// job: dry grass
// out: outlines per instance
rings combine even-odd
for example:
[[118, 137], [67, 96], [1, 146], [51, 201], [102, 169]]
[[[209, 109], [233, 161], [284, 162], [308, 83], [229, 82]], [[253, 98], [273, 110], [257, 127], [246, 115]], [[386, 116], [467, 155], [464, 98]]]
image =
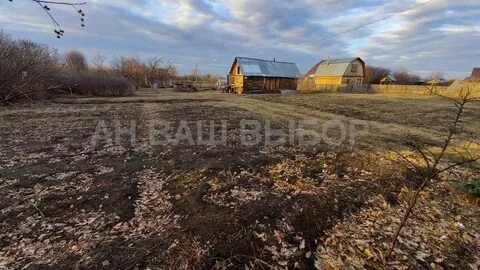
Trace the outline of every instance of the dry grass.
[[[320, 147], [246, 147], [239, 144], [239, 124], [242, 119], [270, 120], [281, 128], [288, 119], [312, 118], [322, 121], [333, 119], [344, 121], [366, 118], [373, 130], [361, 142], [384, 151], [383, 145], [396, 145], [392, 137], [405, 135], [410, 130], [424, 140], [439, 138], [443, 127], [420, 124], [413, 115], [424, 115], [433, 124], [435, 115], [446, 115], [450, 105], [440, 100], [426, 98], [416, 99], [344, 94], [239, 96], [210, 91], [182, 93], [165, 90], [143, 90], [130, 97], [96, 97], [56, 100], [60, 104], [22, 105], [0, 109], [0, 204], [2, 208], [0, 227], [3, 246], [0, 250], [0, 268], [44, 267], [69, 269], [76, 265], [81, 269], [100, 268], [123, 269], [145, 268], [242, 269], [247, 265], [254, 269], [270, 268], [313, 269], [317, 248], [334, 228], [345, 228], [343, 220], [368, 207], [369, 199], [382, 196], [395, 208], [405, 173], [383, 153], [351, 150], [340, 147], [331, 150]], [[228, 145], [215, 147], [187, 144], [154, 146], [148, 143], [149, 121], [160, 119], [177, 123], [183, 120], [228, 120], [232, 128], [228, 133]], [[137, 143], [132, 146], [126, 138], [118, 145], [103, 141], [94, 148], [90, 142], [98, 119], [104, 119], [110, 128], [114, 119], [137, 120]], [[472, 207], [466, 204], [449, 206], [441, 213], [446, 215]], [[476, 230], [478, 211], [471, 215], [472, 222], [462, 224], [469, 230]], [[466, 253], [445, 261], [460, 260], [471, 263], [470, 255]], [[477, 110], [466, 118], [473, 131]], [[423, 244], [435, 243], [436, 234], [427, 234]], [[462, 240], [453, 239], [452, 244], [469, 248]], [[452, 254], [452, 249], [441, 249], [441, 254]], [[418, 261], [413, 256], [409, 263]]]
[[[185, 93], [168, 90], [145, 90], [137, 91], [135, 97], [114, 98], [102, 97], [83, 98], [76, 100], [62, 100], [62, 102], [78, 103], [154, 103], [169, 100], [198, 100], [207, 101], [209, 105], [221, 109], [232, 106], [241, 108], [261, 115], [265, 118], [277, 121], [286, 121], [294, 119], [303, 119], [316, 120], [320, 124], [330, 120], [334, 120], [346, 123], [361, 120], [368, 124], [369, 130], [369, 135], [361, 138], [356, 143], [367, 147], [373, 147], [378, 151], [398, 147], [404, 139], [413, 137], [419, 142], [434, 145], [438, 144], [445, 134], [448, 121], [451, 117], [455, 107], [450, 101], [437, 97], [420, 96], [416, 97], [396, 96], [376, 94], [356, 94], [330, 93], [283, 95], [274, 94], [268, 95], [254, 95], [242, 96], [222, 93], [215, 91], [202, 91], [194, 93]], [[480, 117], [480, 101], [469, 104], [463, 119], [464, 134], [473, 139], [480, 140], [480, 126], [477, 121]]]

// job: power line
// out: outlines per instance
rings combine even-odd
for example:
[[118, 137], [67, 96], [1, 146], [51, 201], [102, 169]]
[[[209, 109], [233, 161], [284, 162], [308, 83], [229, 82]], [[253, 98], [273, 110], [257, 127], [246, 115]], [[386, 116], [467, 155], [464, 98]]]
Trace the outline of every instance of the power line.
[[401, 10], [387, 16], [377, 19], [371, 21], [351, 29], [341, 32], [329, 37], [324, 38], [319, 40], [319, 42], [322, 42], [333, 38], [339, 36], [355, 31], [360, 29], [378, 22], [386, 20], [404, 13], [411, 10], [428, 4], [435, 0], [428, 0], [428, 1], [418, 4], [412, 6], [403, 10]]

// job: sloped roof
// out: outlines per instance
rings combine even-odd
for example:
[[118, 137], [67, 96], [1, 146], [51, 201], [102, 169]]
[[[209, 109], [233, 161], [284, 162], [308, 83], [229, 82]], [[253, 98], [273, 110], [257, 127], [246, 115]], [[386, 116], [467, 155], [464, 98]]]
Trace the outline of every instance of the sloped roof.
[[480, 68], [474, 68], [471, 75], [470, 79], [473, 80], [480, 80]]
[[281, 62], [258, 59], [241, 57], [236, 57], [236, 60], [238, 63], [244, 76], [255, 76], [270, 77], [274, 77], [295, 78], [300, 77], [300, 71], [295, 63], [285, 62]]
[[364, 61], [359, 58], [348, 58], [344, 59], [337, 59], [323, 60], [314, 66], [307, 74], [308, 75], [323, 76], [343, 76], [347, 70], [347, 69], [351, 62], [352, 62], [358, 59], [359, 60], [363, 63], [363, 62]]
[[440, 79], [434, 78], [426, 82], [428, 84], [445, 84], [448, 82], [444, 79]]
[[388, 76], [383, 78], [381, 81], [387, 81], [387, 80], [392, 82], [396, 82], [397, 81], [392, 75], [388, 75]]

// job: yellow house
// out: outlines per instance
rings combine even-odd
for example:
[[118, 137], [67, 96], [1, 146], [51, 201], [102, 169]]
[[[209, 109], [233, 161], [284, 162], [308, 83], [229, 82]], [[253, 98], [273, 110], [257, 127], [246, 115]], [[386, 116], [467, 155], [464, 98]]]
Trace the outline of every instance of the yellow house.
[[324, 60], [314, 66], [306, 75], [306, 77], [314, 79], [316, 85], [325, 84], [333, 85], [348, 84], [354, 84], [359, 85], [363, 84], [365, 71], [365, 64], [363, 60], [359, 58], [351, 58], [347, 59], [332, 59]]

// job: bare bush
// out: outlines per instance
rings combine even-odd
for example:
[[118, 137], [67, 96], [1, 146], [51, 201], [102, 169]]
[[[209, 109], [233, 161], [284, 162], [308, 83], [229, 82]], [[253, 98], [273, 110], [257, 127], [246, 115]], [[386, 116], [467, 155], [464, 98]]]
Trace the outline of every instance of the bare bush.
[[70, 51], [65, 54], [65, 62], [64, 66], [67, 71], [76, 72], [88, 71], [88, 66], [87, 61], [85, 56], [82, 52], [74, 50]]
[[61, 84], [66, 86], [74, 93], [82, 95], [107, 96], [124, 96], [133, 95], [134, 91], [134, 88], [131, 82], [126, 78], [119, 75], [105, 74], [86, 72], [79, 72], [75, 73], [68, 73], [61, 75], [58, 79]]
[[147, 83], [146, 87], [152, 87], [153, 85], [157, 85], [166, 86], [171, 79], [177, 75], [176, 66], [172, 63], [160, 57], [152, 57], [147, 59], [144, 65], [146, 66], [146, 83]]
[[144, 87], [144, 83], [145, 79], [143, 75], [143, 67], [140, 61], [132, 57], [121, 56], [114, 59], [113, 68], [117, 73], [125, 77], [131, 81], [137, 87]]
[[[468, 104], [479, 99], [471, 88], [467, 87], [460, 90], [457, 96], [446, 96], [437, 91], [432, 93], [436, 95], [452, 102], [455, 107], [455, 111], [452, 116], [452, 119], [445, 123], [447, 130], [445, 138], [440, 145], [432, 149], [431, 145], [422, 144], [413, 138], [406, 141], [407, 145], [413, 150], [412, 154], [408, 155], [395, 151], [404, 163], [407, 169], [413, 173], [413, 180], [407, 181], [408, 185], [407, 206], [401, 220], [390, 241], [389, 246], [384, 255], [384, 259], [388, 260], [392, 255], [402, 230], [405, 226], [413, 211], [420, 197], [421, 192], [427, 188], [441, 183], [445, 181], [459, 185], [459, 180], [450, 178], [446, 180], [441, 178], [442, 174], [455, 175], [455, 170], [476, 162], [480, 160], [480, 155], [478, 152], [480, 142], [467, 136], [464, 131], [462, 118], [468, 110]], [[456, 161], [449, 161], [448, 156], [449, 151], [456, 156]]]
[[0, 32], [0, 102], [8, 102], [18, 98], [30, 98], [34, 96], [39, 95], [42, 91], [56, 88], [52, 81], [53, 76], [58, 72], [58, 59], [56, 52], [43, 45], [26, 40], [14, 40], [10, 37]]
[[129, 79], [139, 88], [148, 88], [154, 85], [162, 85], [167, 84], [170, 80], [176, 76], [176, 67], [171, 63], [166, 61], [162, 58], [154, 57], [148, 59], [144, 62], [136, 58], [132, 57], [121, 56], [115, 58], [112, 67], [115, 72]]

